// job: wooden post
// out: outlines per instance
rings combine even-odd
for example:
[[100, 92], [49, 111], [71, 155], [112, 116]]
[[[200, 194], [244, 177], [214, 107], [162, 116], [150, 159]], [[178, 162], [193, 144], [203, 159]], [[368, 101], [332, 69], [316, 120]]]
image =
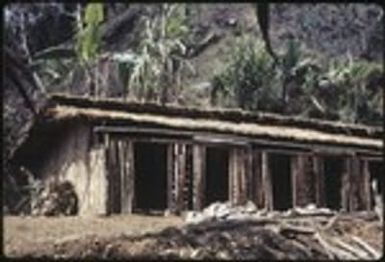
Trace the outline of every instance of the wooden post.
[[184, 209], [187, 210], [193, 207], [191, 206], [192, 200], [192, 194], [191, 190], [193, 181], [192, 158], [192, 145], [190, 144], [186, 144], [186, 157], [185, 162], [186, 166], [185, 171], [186, 169], [186, 175], [185, 179], [183, 197], [184, 195], [183, 203]]
[[105, 178], [106, 184], [106, 204], [105, 202], [106, 208], [106, 215], [109, 215], [110, 213], [110, 180], [109, 175], [110, 177], [110, 172], [109, 170], [111, 158], [110, 157], [110, 136], [107, 132], [105, 135], [104, 133], [104, 141], [105, 159], [105, 172], [106, 180]]
[[268, 153], [266, 152], [262, 152], [262, 176], [264, 188], [265, 198], [265, 203], [264, 205], [267, 210], [273, 210], [273, 200], [272, 183], [269, 165], [268, 157]]
[[364, 184], [360, 181], [364, 181], [361, 179], [360, 172], [360, 162], [357, 156], [354, 154], [351, 158], [351, 172], [349, 178], [350, 178], [349, 183], [350, 181], [349, 204], [349, 210], [351, 211], [355, 211], [362, 210], [363, 204], [363, 190], [364, 192], [363, 186]]
[[167, 204], [168, 202], [167, 207], [170, 212], [174, 212], [175, 206], [175, 201], [173, 189], [174, 189], [174, 144], [168, 144], [167, 149]]
[[262, 173], [262, 159], [261, 152], [258, 150], [253, 150], [253, 176], [254, 180], [253, 187], [255, 191], [254, 196], [254, 200], [258, 208], [263, 208], [265, 203], [265, 199], [264, 188]]
[[237, 204], [237, 167], [236, 150], [233, 148], [231, 148], [229, 154], [229, 198], [231, 205], [233, 205]]
[[186, 180], [186, 145], [184, 144], [177, 144], [176, 146], [177, 148], [176, 153], [177, 151], [176, 160], [177, 168], [175, 168], [175, 178], [177, 186], [176, 195], [177, 199], [176, 204], [177, 202], [176, 210], [178, 213], [183, 210], [185, 210], [184, 201], [185, 182]]
[[291, 165], [292, 191], [293, 207], [298, 206], [304, 206], [309, 203], [309, 198], [307, 194], [307, 190], [310, 186], [308, 182], [308, 176], [311, 176], [312, 174], [306, 172], [305, 163], [307, 159], [307, 155], [303, 154], [299, 154], [291, 157]]
[[206, 165], [206, 148], [202, 145], [195, 144], [193, 147], [193, 210], [199, 210], [203, 209], [204, 205], [205, 197], [204, 198], [205, 188]]
[[245, 180], [246, 186], [246, 196], [247, 200], [249, 200], [255, 202], [255, 189], [254, 184], [255, 186], [253, 175], [253, 151], [251, 147], [247, 147], [245, 151], [245, 172], [246, 182]]
[[372, 209], [371, 204], [371, 197], [370, 180], [369, 161], [367, 160], [362, 160], [361, 163], [362, 163], [361, 167], [363, 179], [363, 185], [362, 185], [364, 189], [364, 197], [363, 197], [365, 205], [365, 210], [369, 211], [370, 210]]
[[120, 160], [121, 166], [121, 213], [132, 213], [134, 201], [134, 161], [134, 147], [132, 141], [121, 141], [121, 153], [120, 151], [121, 158], [121, 162]]
[[237, 202], [241, 205], [245, 204], [247, 199], [247, 187], [246, 168], [246, 155], [245, 148], [238, 148], [237, 151], [237, 161], [238, 169], [239, 189], [238, 188], [239, 195], [239, 202]]
[[351, 188], [350, 181], [352, 166], [352, 161], [351, 157], [346, 157], [344, 160], [344, 166], [342, 175], [341, 180], [341, 207], [342, 211], [350, 211], [350, 200], [349, 202]]
[[313, 170], [315, 179], [316, 203], [317, 207], [324, 207], [325, 205], [324, 178], [324, 162], [320, 155], [313, 155]]

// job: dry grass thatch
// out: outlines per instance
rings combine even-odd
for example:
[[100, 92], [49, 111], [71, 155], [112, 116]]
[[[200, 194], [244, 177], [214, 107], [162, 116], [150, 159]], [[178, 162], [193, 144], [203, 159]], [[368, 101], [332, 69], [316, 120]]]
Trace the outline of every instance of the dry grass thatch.
[[58, 120], [76, 118], [84, 118], [92, 120], [97, 120], [114, 121], [112, 120], [126, 121], [131, 124], [153, 124], [159, 126], [178, 129], [178, 130], [199, 131], [204, 131], [262, 138], [266, 138], [280, 140], [288, 140], [309, 143], [317, 143], [336, 144], [352, 146], [363, 146], [378, 150], [382, 148], [383, 144], [380, 138], [366, 137], [350, 135], [329, 133], [315, 129], [286, 126], [287, 127], [273, 125], [245, 122], [237, 122], [200, 118], [191, 118], [183, 116], [166, 116], [161, 114], [132, 112], [94, 108], [80, 108], [76, 106], [62, 105], [57, 105], [46, 110], [47, 116]]
[[287, 116], [263, 112], [254, 112], [237, 109], [223, 109], [216, 108], [204, 109], [193, 107], [184, 107], [173, 105], [168, 105], [164, 106], [154, 103], [144, 103], [133, 101], [125, 101], [109, 98], [110, 99], [103, 98], [102, 100], [83, 97], [72, 96], [61, 94], [54, 94], [50, 97], [53, 105], [72, 106], [79, 108], [93, 108], [103, 110], [110, 110], [122, 112], [137, 113], [143, 113], [175, 117], [194, 118], [221, 121], [227, 121], [235, 123], [253, 123], [264, 124], [276, 126], [293, 127], [299, 128], [314, 129], [330, 133], [377, 138], [383, 138], [383, 132], [382, 128], [362, 125], [352, 124], [315, 119], [307, 119], [299, 117]]

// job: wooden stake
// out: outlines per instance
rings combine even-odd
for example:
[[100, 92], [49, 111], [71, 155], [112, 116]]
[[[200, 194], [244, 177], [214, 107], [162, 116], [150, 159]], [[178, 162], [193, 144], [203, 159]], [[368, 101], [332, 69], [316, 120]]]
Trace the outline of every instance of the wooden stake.
[[205, 189], [206, 161], [206, 150], [204, 146], [202, 145], [195, 144], [194, 146], [193, 144], [193, 209], [195, 210], [199, 210], [203, 209], [205, 199], [204, 196]]
[[271, 177], [268, 160], [268, 153], [264, 152], [262, 152], [262, 176], [264, 188], [265, 196], [265, 202], [264, 206], [269, 210], [273, 210], [273, 201], [272, 182]]

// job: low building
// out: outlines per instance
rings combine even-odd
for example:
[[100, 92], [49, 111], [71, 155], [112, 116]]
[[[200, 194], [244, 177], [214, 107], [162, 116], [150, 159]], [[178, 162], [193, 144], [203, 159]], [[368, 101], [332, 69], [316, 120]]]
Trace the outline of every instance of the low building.
[[371, 180], [379, 180], [381, 193], [383, 189], [383, 132], [381, 128], [283, 116], [264, 113], [255, 113], [231, 109], [202, 109], [113, 100], [98, 100], [60, 95], [53, 95], [40, 120], [34, 126], [27, 141], [17, 151], [14, 162], [27, 168], [40, 179], [47, 180], [53, 179], [71, 181], [77, 194], [80, 215], [142, 212], [151, 210], [170, 211], [176, 213], [186, 210], [199, 210], [215, 201], [229, 201], [236, 205], [251, 200], [259, 207], [278, 211], [315, 202], [316, 206], [346, 211], [369, 210], [373, 208], [371, 185]]

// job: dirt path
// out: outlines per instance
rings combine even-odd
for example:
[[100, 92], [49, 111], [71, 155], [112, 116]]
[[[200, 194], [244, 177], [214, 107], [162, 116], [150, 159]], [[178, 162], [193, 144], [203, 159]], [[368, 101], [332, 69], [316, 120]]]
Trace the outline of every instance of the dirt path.
[[169, 226], [178, 226], [182, 224], [182, 218], [173, 216], [168, 217], [156, 216], [132, 215], [118, 215], [120, 216], [100, 217], [101, 218], [93, 217], [27, 217], [5, 216], [3, 222], [4, 250], [5, 256], [23, 256], [23, 254], [31, 254], [38, 253], [42, 250], [46, 250], [58, 243], [73, 239], [85, 237], [91, 235], [106, 237], [122, 235], [134, 235], [141, 234], [145, 232], [158, 231]]

